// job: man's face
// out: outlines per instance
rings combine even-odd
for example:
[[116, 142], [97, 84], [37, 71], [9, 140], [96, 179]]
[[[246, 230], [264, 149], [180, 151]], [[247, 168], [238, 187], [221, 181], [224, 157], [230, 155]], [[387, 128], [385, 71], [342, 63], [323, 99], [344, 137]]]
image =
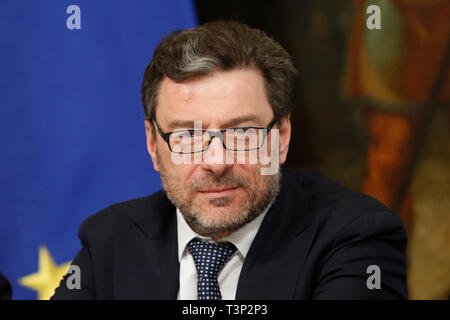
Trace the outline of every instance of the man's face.
[[[152, 158], [155, 170], [160, 172], [164, 188], [168, 197], [181, 211], [190, 227], [199, 234], [219, 239], [235, 231], [258, 216], [275, 198], [279, 189], [279, 173], [272, 175], [261, 175], [261, 164], [237, 163], [227, 163], [226, 158], [227, 153], [233, 153], [232, 158], [248, 157], [249, 152], [225, 150], [219, 138], [213, 138], [208, 149], [202, 153], [196, 154], [200, 161], [180, 164], [174, 161], [167, 144], [159, 135], [152, 136], [152, 122], [145, 120], [148, 150]], [[202, 121], [202, 129], [214, 130], [245, 126], [266, 127], [273, 120], [274, 115], [265, 93], [264, 79], [258, 70], [240, 69], [226, 72], [217, 72], [210, 76], [178, 83], [167, 78], [163, 80], [158, 97], [158, 105], [156, 111], [156, 122], [164, 132], [194, 128], [194, 121]], [[279, 164], [285, 163], [290, 137], [290, 122], [287, 117], [282, 119], [280, 125], [274, 127], [267, 137], [263, 149], [271, 140], [271, 135], [279, 133]], [[271, 152], [270, 146], [266, 149]]]

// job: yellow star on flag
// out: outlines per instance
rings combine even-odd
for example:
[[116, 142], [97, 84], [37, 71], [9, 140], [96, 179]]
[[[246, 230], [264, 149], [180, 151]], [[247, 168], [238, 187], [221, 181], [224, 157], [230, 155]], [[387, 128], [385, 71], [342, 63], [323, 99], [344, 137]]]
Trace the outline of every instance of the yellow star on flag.
[[60, 281], [67, 272], [71, 262], [69, 262], [59, 265], [55, 265], [54, 261], [49, 251], [44, 245], [39, 248], [39, 268], [38, 272], [25, 276], [19, 279], [20, 285], [27, 287], [38, 292], [38, 300], [48, 300], [53, 295], [55, 290], [59, 285]]

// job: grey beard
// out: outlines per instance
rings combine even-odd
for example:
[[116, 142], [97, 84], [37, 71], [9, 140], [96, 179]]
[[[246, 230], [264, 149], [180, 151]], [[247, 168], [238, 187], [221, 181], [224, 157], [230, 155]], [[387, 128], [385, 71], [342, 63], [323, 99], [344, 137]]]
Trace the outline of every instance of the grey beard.
[[[182, 197], [182, 191], [171, 185], [165, 173], [164, 167], [161, 162], [157, 153], [158, 164], [162, 182], [166, 195], [173, 205], [177, 207], [183, 215], [186, 222], [195, 233], [207, 237], [212, 237], [219, 234], [228, 234], [233, 233], [258, 217], [271, 203], [275, 201], [280, 189], [280, 183], [281, 175], [279, 169], [276, 175], [267, 176], [266, 187], [262, 189], [256, 186], [250, 196], [246, 198], [241, 207], [243, 211], [236, 215], [232, 222], [224, 224], [211, 226], [203, 224], [199, 218], [202, 213], [199, 209], [193, 206], [190, 198], [186, 199]], [[243, 186], [251, 185], [245, 177], [235, 177], [225, 174], [221, 177], [213, 176], [207, 179], [211, 182], [206, 186], [225, 186], [232, 182], [236, 182]], [[230, 202], [230, 198], [222, 198], [218, 199], [211, 199], [210, 203], [217, 207], [221, 207], [225, 206]], [[201, 186], [195, 183], [190, 190], [198, 190]]]
[[[264, 209], [270, 205], [276, 198], [279, 192], [279, 174], [277, 174], [275, 179], [269, 181], [267, 189], [263, 197], [259, 200], [253, 195], [252, 199], [246, 199], [246, 203], [242, 204], [242, 208], [248, 208], [247, 211], [237, 215], [237, 219], [230, 223], [225, 225], [207, 226], [203, 225], [199, 219], [197, 214], [188, 208], [183, 208], [179, 205], [178, 207], [182, 213], [188, 225], [197, 233], [203, 236], [210, 237], [219, 234], [225, 233], [230, 234], [238, 230], [255, 219], [264, 212]], [[231, 200], [227, 199], [215, 199], [209, 201], [217, 206], [223, 206]]]

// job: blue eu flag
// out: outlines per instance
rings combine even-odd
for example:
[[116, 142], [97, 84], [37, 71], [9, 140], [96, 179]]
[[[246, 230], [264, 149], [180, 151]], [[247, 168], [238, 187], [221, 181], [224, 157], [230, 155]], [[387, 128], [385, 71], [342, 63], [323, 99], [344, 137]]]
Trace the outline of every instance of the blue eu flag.
[[123, 0], [119, 1], [59, 0], [33, 1], [15, 0], [0, 2], [0, 270], [11, 282], [14, 299], [45, 299], [52, 295], [61, 277], [67, 270], [68, 264], [81, 247], [77, 234], [79, 225], [85, 218], [114, 203], [137, 197], [148, 195], [161, 188], [158, 174], [154, 171], [146, 147], [143, 111], [140, 101], [140, 91], [142, 76], [156, 46], [165, 34], [171, 31], [195, 26], [196, 20], [193, 4], [186, 0]]

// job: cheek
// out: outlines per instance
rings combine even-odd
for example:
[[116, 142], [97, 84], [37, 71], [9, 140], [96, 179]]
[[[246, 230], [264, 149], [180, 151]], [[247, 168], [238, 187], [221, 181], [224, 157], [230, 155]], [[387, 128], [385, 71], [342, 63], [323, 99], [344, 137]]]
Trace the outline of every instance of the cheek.
[[257, 165], [239, 165], [235, 167], [238, 169], [235, 173], [236, 176], [241, 175], [241, 176], [245, 176], [248, 182], [248, 187], [247, 185], [246, 189], [248, 193], [248, 190], [252, 190], [257, 188], [259, 183], [261, 183], [260, 176], [260, 165], [255, 164]]
[[164, 170], [166, 175], [170, 177], [171, 181], [177, 185], [181, 190], [183, 192], [188, 192], [190, 184], [190, 179], [195, 169], [195, 165], [179, 163], [173, 161], [170, 154], [169, 154], [164, 163]]

